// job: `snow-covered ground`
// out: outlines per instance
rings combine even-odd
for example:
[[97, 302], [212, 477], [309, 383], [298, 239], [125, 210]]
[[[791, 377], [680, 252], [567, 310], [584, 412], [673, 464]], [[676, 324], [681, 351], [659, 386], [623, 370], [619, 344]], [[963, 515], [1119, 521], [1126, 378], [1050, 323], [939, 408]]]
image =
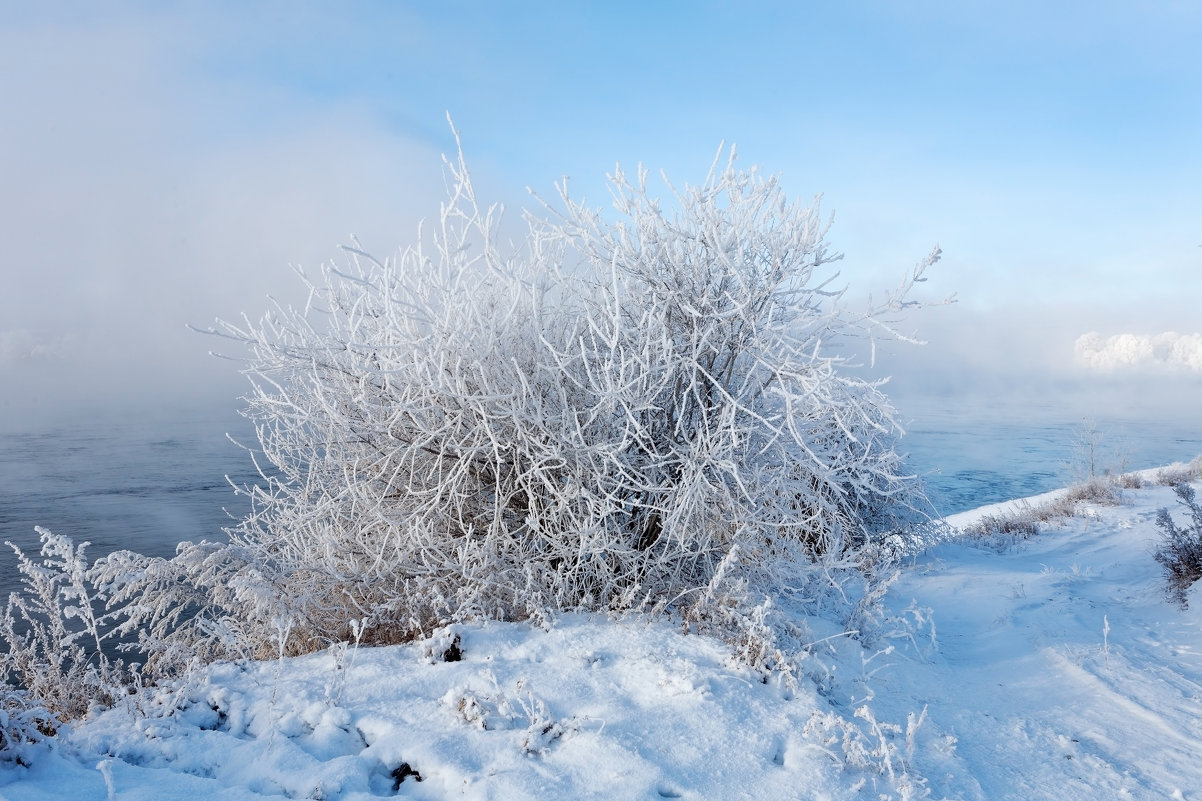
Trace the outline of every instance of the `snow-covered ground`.
[[[889, 610], [915, 624], [868, 645], [840, 636], [820, 646], [812, 663], [820, 683], [804, 677], [794, 689], [731, 663], [729, 647], [662, 621], [564, 618], [548, 631], [528, 624], [465, 625], [411, 646], [329, 652], [282, 662], [216, 666], [168, 703], [184, 706], [177, 714], [140, 716], [119, 708], [96, 716], [30, 756], [32, 766], [0, 765], [0, 797], [7, 799], [250, 799], [271, 796], [335, 799], [408, 798], [746, 798], [865, 799], [919, 797], [977, 799], [1202, 799], [1202, 592], [1187, 611], [1167, 601], [1154, 551], [1156, 509], [1178, 506], [1168, 487], [1125, 490], [1123, 506], [1081, 506], [1079, 515], [1005, 548], [955, 538], [911, 560], [884, 600]], [[951, 523], [969, 524], [980, 512], [956, 516]]]

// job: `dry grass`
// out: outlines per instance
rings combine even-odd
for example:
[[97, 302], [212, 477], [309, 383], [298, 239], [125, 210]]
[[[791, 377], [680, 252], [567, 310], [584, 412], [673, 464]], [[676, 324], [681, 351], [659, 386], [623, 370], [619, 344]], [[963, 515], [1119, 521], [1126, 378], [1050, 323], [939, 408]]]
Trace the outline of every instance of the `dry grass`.
[[1077, 516], [1080, 505], [1087, 503], [1105, 506], [1116, 506], [1122, 503], [1122, 490], [1142, 488], [1146, 486], [1173, 486], [1202, 479], [1202, 455], [1188, 463], [1168, 466], [1156, 472], [1150, 483], [1143, 473], [1133, 472], [1096, 477], [1072, 486], [1053, 499], [1037, 504], [1022, 503], [1014, 510], [985, 516], [973, 524], [963, 529], [963, 535], [974, 538], [998, 538], [1011, 542], [1024, 539], [1039, 533], [1042, 527]]
[[1157, 486], [1172, 486], [1202, 479], [1202, 455], [1200, 455], [1187, 464], [1176, 464], [1163, 468], [1157, 472], [1154, 481]]
[[1139, 476], [1132, 474], [1097, 477], [1072, 486], [1056, 497], [1038, 504], [1022, 503], [1014, 510], [985, 516], [973, 524], [962, 529], [964, 535], [976, 538], [1002, 537], [1010, 540], [1025, 539], [1038, 533], [1046, 525], [1076, 516], [1080, 504], [1089, 503], [1107, 506], [1116, 506], [1122, 503], [1121, 490], [1143, 486]]

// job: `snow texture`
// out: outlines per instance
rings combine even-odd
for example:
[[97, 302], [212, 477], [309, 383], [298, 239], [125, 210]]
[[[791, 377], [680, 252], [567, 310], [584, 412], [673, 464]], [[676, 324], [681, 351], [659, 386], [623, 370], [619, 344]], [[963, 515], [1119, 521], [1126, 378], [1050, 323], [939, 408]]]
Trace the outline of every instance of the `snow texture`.
[[[1121, 506], [1080, 505], [1076, 516], [1003, 548], [982, 539], [954, 538], [911, 560], [884, 600], [895, 616], [920, 622], [891, 645], [834, 637], [822, 658], [825, 672], [792, 688], [732, 663], [730, 647], [664, 622], [567, 615], [549, 629], [511, 623], [455, 626], [410, 646], [343, 648], [293, 659], [212, 666], [141, 717], [118, 704], [29, 752], [30, 766], [0, 765], [0, 796], [10, 801], [296, 797], [333, 799], [408, 798], [801, 798], [1122, 799], [1202, 799], [1202, 599], [1195, 588], [1189, 610], [1167, 601], [1160, 567], [1153, 558], [1158, 508], [1181, 514], [1168, 487], [1125, 490]], [[962, 527], [997, 509], [982, 509], [950, 520]]]

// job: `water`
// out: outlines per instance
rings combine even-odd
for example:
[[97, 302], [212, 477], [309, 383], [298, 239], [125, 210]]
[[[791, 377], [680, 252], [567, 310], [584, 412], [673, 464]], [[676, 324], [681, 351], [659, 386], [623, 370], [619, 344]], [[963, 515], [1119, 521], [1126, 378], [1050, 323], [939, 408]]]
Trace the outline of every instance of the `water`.
[[[246, 443], [254, 440], [247, 424], [230, 411], [224, 414], [191, 414], [158, 421], [126, 418], [84, 421], [35, 433], [0, 435], [0, 541], [9, 540], [33, 556], [39, 548], [34, 526], [41, 525], [78, 542], [89, 541], [91, 559], [117, 549], [129, 549], [150, 555], [171, 556], [180, 540], [222, 539], [222, 528], [247, 512], [246, 499], [234, 494], [226, 476], [242, 486], [257, 478], [248, 454], [224, 438], [227, 430]], [[1074, 441], [1080, 438], [1081, 419], [1062, 419], [1046, 412], [1026, 421], [1002, 414], [969, 414], [961, 410], [934, 410], [916, 418], [902, 444], [911, 457], [911, 467], [922, 475], [938, 513], [949, 514], [989, 503], [1032, 495], [1070, 483], [1074, 478]], [[1100, 464], [1115, 469], [1135, 469], [1188, 460], [1202, 452], [1202, 432], [1164, 421], [1098, 421]], [[0, 555], [0, 599], [17, 586], [15, 558], [7, 548]]]
[[988, 504], [1035, 495], [1088, 478], [1088, 442], [1092, 442], [1096, 474], [1115, 473], [1156, 467], [1175, 462], [1188, 462], [1202, 453], [1202, 427], [1165, 419], [1102, 419], [1087, 421], [1036, 409], [1029, 418], [1019, 417], [1020, 412], [968, 413], [961, 410], [931, 410], [909, 425], [901, 448], [909, 454], [911, 468], [921, 476], [938, 513], [947, 515]]
[[[156, 420], [111, 418], [79, 422], [33, 433], [0, 434], [0, 542], [10, 541], [31, 557], [37, 555], [40, 541], [33, 527], [41, 525], [78, 543], [91, 542], [86, 554], [92, 559], [123, 548], [154, 556], [172, 556], [179, 541], [224, 540], [223, 528], [249, 511], [246, 497], [236, 495], [226, 477], [242, 486], [258, 478], [248, 454], [224, 436], [229, 431], [242, 442], [253, 442], [253, 431], [237, 415], [207, 413]], [[0, 554], [0, 600], [18, 585], [15, 555], [5, 546]]]

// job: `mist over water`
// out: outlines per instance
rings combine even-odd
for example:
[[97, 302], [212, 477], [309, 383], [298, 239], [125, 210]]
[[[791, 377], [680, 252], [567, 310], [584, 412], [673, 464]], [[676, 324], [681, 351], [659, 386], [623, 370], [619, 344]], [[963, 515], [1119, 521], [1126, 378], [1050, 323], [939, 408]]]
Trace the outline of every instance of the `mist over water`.
[[[69, 537], [77, 544], [87, 541], [90, 561], [115, 550], [127, 549], [154, 556], [172, 556], [179, 541], [224, 540], [223, 528], [250, 510], [246, 497], [235, 494], [230, 481], [240, 486], [253, 483], [258, 478], [248, 453], [226, 437], [227, 432], [243, 444], [254, 444], [253, 428], [235, 413], [191, 412], [172, 418], [143, 419], [108, 415], [21, 433], [0, 433], [0, 541], [12, 542], [32, 558], [40, 550], [35, 525]], [[0, 599], [17, 586], [16, 560], [7, 546], [0, 555]]]
[[[194, 411], [173, 416], [96, 416], [28, 432], [0, 434], [0, 540], [12, 541], [32, 557], [38, 550], [37, 525], [70, 537], [77, 543], [88, 541], [90, 560], [121, 548], [164, 557], [173, 555], [179, 541], [223, 540], [223, 528], [248, 512], [247, 498], [235, 494], [227, 477], [239, 486], [254, 483], [258, 478], [248, 453], [227, 439], [227, 432], [243, 444], [255, 445], [253, 429], [231, 410], [223, 413]], [[928, 409], [913, 419], [901, 444], [914, 471], [922, 477], [937, 513], [949, 514], [990, 503], [1032, 495], [1062, 486], [1082, 477], [1081, 453], [1076, 446], [1082, 435], [1082, 420], [1047, 410], [1029, 410], [1021, 419], [1003, 412], [960, 409]], [[1202, 432], [1165, 420], [1097, 420], [1095, 442], [1099, 472], [1139, 469], [1190, 459], [1202, 453]], [[0, 554], [0, 599], [19, 585], [14, 555], [5, 547]]]

